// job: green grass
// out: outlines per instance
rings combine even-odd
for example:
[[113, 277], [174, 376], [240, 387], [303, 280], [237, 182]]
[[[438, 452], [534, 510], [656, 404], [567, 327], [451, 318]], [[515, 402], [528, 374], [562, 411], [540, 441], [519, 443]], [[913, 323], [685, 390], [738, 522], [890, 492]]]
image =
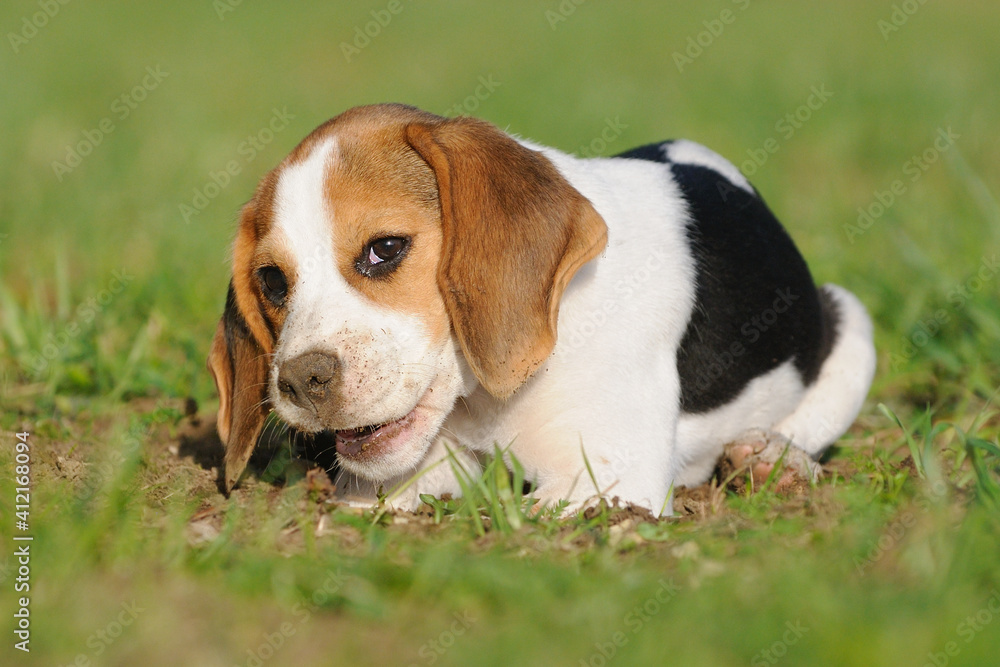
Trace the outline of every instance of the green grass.
[[[1000, 645], [1000, 421], [995, 397], [1000, 381], [1000, 278], [991, 266], [1000, 243], [1000, 75], [999, 10], [993, 2], [927, 3], [884, 39], [877, 21], [891, 20], [893, 2], [849, 2], [818, 8], [800, 3], [584, 3], [552, 29], [545, 14], [560, 3], [421, 3], [402, 0], [402, 11], [348, 63], [339, 46], [389, 3], [241, 3], [220, 19], [212, 3], [68, 3], [15, 52], [10, 40], [41, 7], [33, 1], [0, 6], [0, 183], [0, 521], [4, 664], [237, 665], [262, 664], [804, 664], [813, 665], [994, 664]], [[222, 305], [237, 210], [261, 176], [317, 124], [355, 104], [397, 100], [442, 113], [474, 95], [482, 77], [496, 88], [470, 111], [513, 132], [562, 149], [610, 153], [676, 135], [701, 141], [742, 166], [773, 139], [778, 146], [751, 178], [795, 238], [819, 282], [841, 283], [865, 301], [876, 323], [879, 369], [866, 409], [827, 461], [828, 474], [809, 494], [787, 497], [704, 488], [686, 498], [680, 518], [660, 521], [604, 505], [569, 520], [537, 515], [498, 466], [467, 483], [466, 499], [433, 500], [419, 516], [333, 508], [323, 479], [279, 451], [230, 500], [222, 497], [190, 445], [192, 397], [203, 421], [217, 405], [204, 360]], [[33, 455], [30, 655], [15, 649], [14, 433], [30, 431]], [[736, 18], [681, 72], [672, 58], [726, 9]], [[114, 127], [61, 181], [52, 165], [108, 118]], [[807, 101], [814, 85], [834, 93], [789, 135], [776, 124]], [[240, 170], [188, 221], [182, 211], [232, 161]], [[124, 118], [120, 99], [148, 76], [147, 66], [167, 73]], [[858, 235], [858, 208], [871, 209], [899, 180], [899, 195]], [[241, 143], [267, 126], [276, 110], [293, 116], [258, 149]], [[923, 171], [912, 165], [948, 127], [957, 135]], [[607, 145], [592, 144], [609, 120], [625, 127]]]

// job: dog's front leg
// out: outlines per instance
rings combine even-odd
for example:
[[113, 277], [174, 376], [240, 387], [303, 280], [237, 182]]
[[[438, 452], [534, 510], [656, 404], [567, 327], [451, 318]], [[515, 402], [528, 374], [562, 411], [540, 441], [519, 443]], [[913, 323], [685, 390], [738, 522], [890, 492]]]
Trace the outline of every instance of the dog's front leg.
[[542, 506], [555, 506], [566, 500], [564, 514], [575, 513], [604, 499], [610, 502], [617, 497], [621, 504], [632, 504], [647, 508], [655, 515], [671, 515], [672, 481], [675, 475], [674, 436], [676, 429], [676, 411], [672, 415], [659, 404], [656, 410], [645, 410], [643, 406], [611, 405], [604, 415], [619, 415], [622, 419], [600, 419], [600, 414], [580, 417], [574, 437], [565, 437], [568, 428], [557, 444], [543, 434], [528, 446], [518, 447], [517, 441], [511, 449], [525, 467], [530, 479], [534, 479], [537, 485], [534, 495]]

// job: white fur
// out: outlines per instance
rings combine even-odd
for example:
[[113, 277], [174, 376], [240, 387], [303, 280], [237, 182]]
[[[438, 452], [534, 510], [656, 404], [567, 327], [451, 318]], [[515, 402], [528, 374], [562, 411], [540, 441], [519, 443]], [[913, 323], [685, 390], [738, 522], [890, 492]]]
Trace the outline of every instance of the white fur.
[[[705, 414], [681, 415], [676, 355], [695, 301], [695, 266], [686, 235], [687, 207], [664, 165], [640, 160], [580, 159], [524, 141], [524, 145], [543, 152], [575, 188], [588, 198], [607, 223], [609, 242], [603, 255], [584, 266], [570, 283], [561, 302], [556, 349], [534, 376], [507, 401], [496, 400], [475, 382], [454, 341], [438, 350], [431, 346], [419, 318], [376, 306], [352, 290], [333, 265], [329, 223], [336, 224], [337, 212], [325, 210], [321, 184], [329, 160], [335, 160], [335, 145], [325, 144], [301, 165], [287, 169], [279, 179], [277, 228], [294, 251], [300, 270], [275, 362], [314, 348], [330, 349], [347, 361], [348, 371], [368, 374], [345, 382], [349, 387], [362, 380], [344, 408], [344, 427], [377, 423], [406, 414], [433, 385], [435, 406], [427, 437], [404, 456], [377, 469], [352, 469], [348, 472], [392, 483], [439, 461], [446, 441], [474, 452], [492, 453], [497, 444], [519, 460], [543, 501], [569, 500], [573, 509], [601, 492], [667, 514], [672, 487], [705, 481], [725, 444], [751, 428], [777, 429], [815, 454], [845, 431], [861, 407], [874, 369], [871, 324], [859, 302], [841, 288], [829, 287], [841, 310], [840, 335], [815, 384], [806, 388], [790, 361], [751, 381], [734, 401]], [[668, 148], [670, 160], [708, 166], [750, 193], [753, 189], [736, 167], [713, 152], [692, 142], [677, 141]], [[402, 507], [415, 507], [417, 492], [456, 493], [456, 481], [439, 466], [396, 503]], [[301, 427], [302, 412], [278, 397], [279, 415]], [[373, 485], [358, 485], [347, 476], [346, 487], [371, 494]], [[414, 363], [434, 372], [413, 372]], [[595, 475], [586, 473], [585, 456]], [[463, 459], [473, 470], [474, 458]], [[277, 395], [272, 372], [272, 397]]]
[[864, 307], [853, 294], [835, 284], [825, 284], [822, 289], [834, 297], [839, 316], [838, 339], [820, 369], [819, 376], [811, 386], [804, 387], [790, 360], [770, 372], [751, 381], [734, 401], [708, 413], [682, 416], [678, 430], [677, 445], [686, 466], [677, 480], [677, 485], [688, 486], [700, 484], [709, 479], [719, 454], [718, 444], [731, 442], [747, 431], [763, 429], [780, 433], [809, 455], [816, 457], [848, 430], [860, 410], [874, 375], [877, 360], [872, 342], [872, 324]]
[[579, 503], [597, 492], [583, 462], [582, 446], [601, 490], [658, 511], [664, 506], [678, 463], [672, 442], [678, 419], [680, 386], [675, 357], [694, 299], [694, 264], [683, 235], [684, 204], [675, 190], [664, 197], [663, 169], [641, 161], [580, 160], [546, 149], [545, 153], [571, 183], [590, 200], [609, 226], [609, 243], [603, 255], [583, 268], [570, 284], [561, 302], [556, 349], [547, 361], [512, 398], [501, 404], [480, 388], [459, 405], [445, 426], [464, 444], [478, 451], [491, 452], [494, 442], [507, 445], [538, 485], [537, 495], [547, 501], [566, 499]]
[[874, 375], [877, 361], [873, 342], [873, 326], [865, 308], [853, 294], [837, 285], [827, 284], [821, 288], [833, 296], [838, 308], [840, 334], [836, 344], [822, 366], [817, 380], [807, 391], [793, 412], [773, 428], [784, 435], [809, 454], [815, 456], [846, 432], [861, 409]]
[[717, 153], [700, 144], [687, 140], [676, 140], [667, 146], [667, 156], [673, 163], [687, 164], [703, 166], [718, 172], [733, 184], [752, 194], [755, 192], [752, 186], [739, 169], [734, 165]]
[[[272, 362], [269, 379], [269, 395], [279, 417], [305, 431], [336, 430], [384, 423], [400, 419], [419, 406], [418, 427], [424, 437], [415, 438], [408, 449], [371, 467], [359, 467], [342, 458], [342, 467], [373, 480], [383, 480], [408, 473], [424, 458], [443, 420], [451, 410], [456, 396], [463, 392], [466, 382], [458, 365], [454, 340], [446, 339], [443, 345], [433, 345], [427, 324], [421, 318], [378, 306], [352, 289], [334, 264], [335, 250], [330, 226], [337, 224], [337, 211], [331, 211], [323, 196], [324, 183], [337, 158], [336, 142], [330, 141], [317, 146], [303, 163], [283, 169], [277, 184], [275, 220], [271, 233], [279, 234], [294, 258], [294, 281], [289, 287], [288, 312]], [[341, 363], [343, 399], [330, 423], [322, 423], [316, 415], [291, 403], [278, 390], [278, 370], [285, 361], [311, 351], [323, 351], [336, 357]]]

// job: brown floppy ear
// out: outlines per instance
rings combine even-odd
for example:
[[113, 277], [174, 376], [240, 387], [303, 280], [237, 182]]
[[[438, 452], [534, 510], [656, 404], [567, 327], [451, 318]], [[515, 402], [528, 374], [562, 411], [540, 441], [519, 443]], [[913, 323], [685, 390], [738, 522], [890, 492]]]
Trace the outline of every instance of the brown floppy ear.
[[260, 433], [268, 411], [266, 397], [268, 356], [253, 337], [237, 307], [235, 293], [231, 282], [229, 289], [224, 313], [217, 327], [207, 364], [214, 379], [220, 399], [217, 427], [220, 438], [225, 446], [224, 479], [226, 494], [232, 490], [246, 466]]
[[438, 283], [456, 335], [467, 361], [482, 385], [495, 397], [507, 398], [535, 372], [555, 346], [558, 310], [562, 293], [578, 269], [601, 252], [607, 243], [606, 224], [587, 199], [576, 190], [542, 154], [524, 147], [489, 123], [471, 118], [454, 119], [407, 125], [406, 140], [435, 172], [439, 191], [443, 231], [443, 246], [438, 272]]

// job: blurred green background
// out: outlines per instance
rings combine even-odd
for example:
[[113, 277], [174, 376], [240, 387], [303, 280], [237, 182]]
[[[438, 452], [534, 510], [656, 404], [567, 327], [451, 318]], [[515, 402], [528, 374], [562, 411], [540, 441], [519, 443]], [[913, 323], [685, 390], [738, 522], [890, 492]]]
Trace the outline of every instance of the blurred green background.
[[[194, 398], [209, 411], [216, 399], [203, 361], [224, 300], [236, 214], [260, 177], [318, 124], [354, 105], [396, 100], [442, 114], [469, 113], [524, 137], [574, 153], [610, 155], [647, 142], [681, 136], [706, 144], [742, 167], [802, 248], [818, 282], [840, 282], [866, 302], [876, 323], [880, 370], [856, 437], [868, 444], [899, 444], [900, 430], [884, 441], [875, 434], [887, 424], [873, 406], [884, 401], [908, 421], [926, 407], [967, 428], [1000, 381], [1000, 307], [995, 254], [1000, 243], [1000, 7], [993, 0], [808, 3], [716, 0], [708, 3], [570, 1], [482, 3], [405, 0], [270, 3], [227, 0], [161, 3], [38, 0], [0, 4], [0, 381], [4, 447], [18, 428], [38, 428], [41, 457], [49, 443], [101, 442], [104, 427], [126, 430], [135, 401]], [[962, 536], [964, 546], [943, 560], [917, 550], [913, 568], [856, 578], [851, 554], [864, 554], [916, 491], [880, 487], [873, 501], [866, 482], [844, 505], [843, 533], [811, 523], [806, 509], [784, 526], [786, 540], [768, 547], [776, 519], [765, 511], [688, 535], [708, 557], [697, 566], [668, 550], [621, 555], [603, 548], [566, 555], [534, 547], [467, 549], [465, 533], [392, 550], [393, 533], [362, 532], [367, 551], [337, 544], [292, 561], [263, 546], [266, 536], [190, 551], [179, 527], [198, 506], [159, 506], [163, 488], [134, 487], [121, 512], [65, 514], [67, 491], [52, 481], [48, 548], [37, 559], [39, 660], [62, 664], [81, 651], [103, 664], [249, 664], [243, 648], [275, 629], [336, 562], [364, 584], [313, 623], [308, 642], [276, 656], [271, 664], [334, 664], [338, 657], [384, 664], [433, 664], [419, 649], [460, 609], [474, 609], [480, 620], [472, 640], [432, 660], [460, 664], [792, 664], [919, 664], [952, 640], [964, 613], [974, 613], [998, 583], [995, 513], [960, 523], [946, 515], [934, 535], [939, 542]], [[610, 659], [592, 647], [621, 624], [631, 605], [651, 596], [663, 571], [691, 585], [650, 632]], [[89, 646], [91, 604], [101, 604], [100, 626], [125, 598], [156, 600], [139, 641], [122, 642], [100, 659]], [[995, 664], [999, 622], [977, 634], [949, 664]], [[812, 644], [762, 656], [800, 613], [811, 619]], [[4, 485], [4, 523], [14, 494]], [[184, 479], [166, 485], [181, 499]]]
[[[979, 267], [984, 250], [996, 247], [1000, 216], [992, 183], [997, 183], [1000, 57], [993, 45], [999, 14], [991, 1], [920, 5], [912, 17], [893, 3], [850, 2], [820, 7], [799, 3], [717, 2], [695, 6], [688, 3], [435, 3], [403, 0], [390, 11], [388, 3], [237, 3], [224, 0], [163, 5], [69, 2], [48, 19], [38, 3], [5, 3], [0, 18], [7, 48], [0, 49], [3, 91], [0, 214], [3, 283], [14, 299], [62, 310], [103, 290], [117, 268], [137, 277], [94, 326], [101, 328], [113, 318], [161, 316], [164, 336], [189, 347], [204, 346], [222, 302], [235, 215], [260, 176], [317, 124], [356, 104], [401, 101], [438, 113], [468, 111], [519, 135], [569, 151], [611, 154], [643, 143], [677, 136], [701, 141], [743, 167], [793, 234], [820, 281], [836, 280], [860, 294], [880, 324], [880, 350], [891, 354], [934, 304]], [[168, 391], [206, 395], [205, 374], [177, 358], [171, 367], [128, 388], [142, 394], [152, 381]], [[846, 227], [898, 178], [907, 190], [852, 244]], [[940, 128], [951, 128], [959, 138], [912, 183], [904, 167], [932, 146]], [[68, 173], [55, 173], [88, 132], [101, 142]], [[802, 123], [782, 120], [807, 103], [814, 87], [833, 93]], [[920, 351], [956, 373], [961, 363], [937, 339]], [[105, 389], [101, 368], [81, 368], [75, 383]], [[217, 192], [211, 180], [234, 160], [241, 171]], [[750, 161], [771, 138], [778, 147], [760, 166]], [[267, 131], [276, 110], [289, 118], [275, 134]], [[59, 305], [53, 275], [69, 285]], [[186, 217], [181, 207], [197, 201], [208, 205]], [[610, 124], [618, 128], [608, 143], [600, 135]], [[118, 351], [129, 344], [126, 337], [106, 344]], [[164, 73], [151, 80], [147, 67]]]

